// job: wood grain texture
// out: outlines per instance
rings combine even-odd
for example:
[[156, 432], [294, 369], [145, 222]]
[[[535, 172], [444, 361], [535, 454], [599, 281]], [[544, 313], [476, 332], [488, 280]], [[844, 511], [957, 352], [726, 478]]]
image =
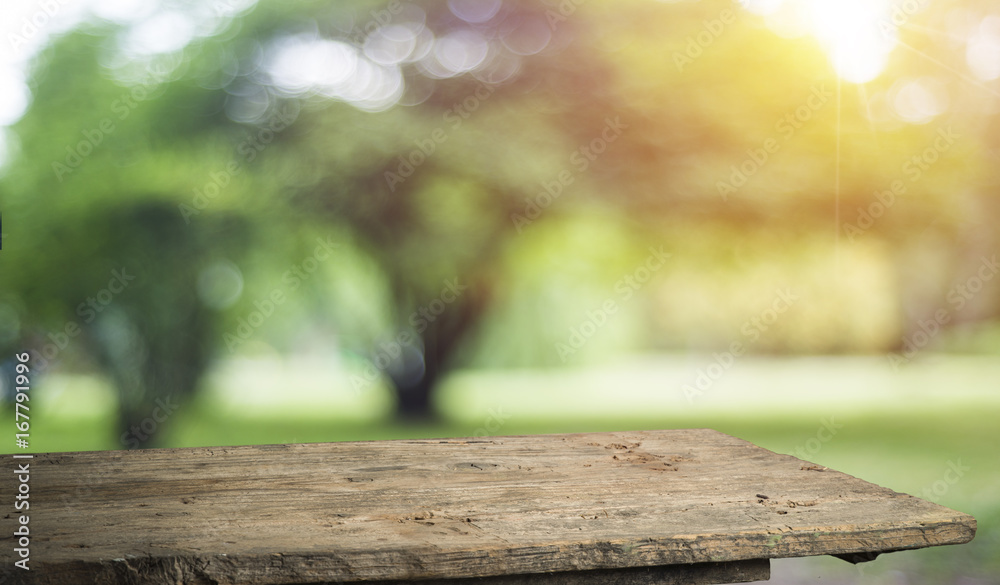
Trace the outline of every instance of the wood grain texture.
[[[4, 562], [0, 575], [15, 583], [238, 583], [247, 585], [466, 578], [821, 555], [883, 552], [968, 542], [976, 532], [975, 518], [707, 429], [463, 439], [364, 442], [46, 454], [31, 460], [31, 574]], [[0, 476], [8, 516], [3, 521], [3, 556], [12, 552], [14, 474], [9, 469]]]
[[494, 576], [462, 579], [435, 579], [415, 581], [396, 580], [367, 582], [366, 585], [715, 585], [768, 580], [770, 576], [770, 565], [767, 559], [756, 560], [688, 564], [610, 569]]

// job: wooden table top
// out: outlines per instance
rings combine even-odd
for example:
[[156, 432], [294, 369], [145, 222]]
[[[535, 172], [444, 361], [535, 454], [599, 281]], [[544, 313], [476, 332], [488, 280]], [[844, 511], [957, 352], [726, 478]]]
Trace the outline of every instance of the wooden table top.
[[[969, 542], [977, 526], [973, 517], [706, 429], [429, 440], [414, 440], [41, 454], [10, 462], [30, 463], [31, 572], [13, 568], [13, 560], [0, 567], [0, 579], [15, 583], [133, 582], [138, 583], [307, 583], [509, 576], [559, 572], [601, 570], [650, 574], [671, 565], [709, 570], [732, 569], [698, 582], [726, 582], [766, 578], [767, 558], [874, 553]], [[4, 557], [12, 553], [16, 518], [12, 498], [2, 524]], [[16, 494], [17, 480], [9, 470], [0, 475], [2, 493]]]

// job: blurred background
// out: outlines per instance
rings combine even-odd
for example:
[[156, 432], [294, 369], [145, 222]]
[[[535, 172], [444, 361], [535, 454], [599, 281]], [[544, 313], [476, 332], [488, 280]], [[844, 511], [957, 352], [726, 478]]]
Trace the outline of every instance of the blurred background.
[[821, 559], [775, 561], [774, 583], [1000, 583], [1000, 424], [1000, 295], [999, 230], [1000, 2], [972, 0], [523, 1], [27, 0], [4, 3], [0, 47], [0, 414], [13, 420], [15, 354], [31, 355], [31, 452], [708, 427], [976, 515], [980, 532], [970, 545], [892, 554], [866, 566]]

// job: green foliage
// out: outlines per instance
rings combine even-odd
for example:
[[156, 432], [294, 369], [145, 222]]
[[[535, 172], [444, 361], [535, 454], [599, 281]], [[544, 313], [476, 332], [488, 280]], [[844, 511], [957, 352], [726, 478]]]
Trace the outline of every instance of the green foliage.
[[[920, 320], [946, 304], [944, 293], [996, 247], [991, 221], [997, 217], [989, 123], [995, 117], [990, 90], [969, 77], [962, 47], [906, 28], [882, 75], [860, 86], [837, 79], [819, 33], [783, 38], [770, 20], [730, 3], [504, 3], [498, 15], [481, 23], [463, 21], [445, 3], [395, 4], [262, 1], [174, 52], [146, 53], [129, 48], [130, 25], [90, 19], [49, 43], [33, 62], [31, 110], [13, 127], [20, 145], [0, 182], [5, 228], [0, 303], [17, 333], [0, 338], [13, 347], [41, 347], [69, 321], [92, 326], [61, 356], [121, 369], [116, 375], [127, 388], [130, 368], [147, 372], [134, 407], [180, 383], [180, 394], [193, 394], [211, 358], [298, 348], [310, 334], [333, 338], [344, 355], [374, 362], [381, 342], [409, 334], [423, 367], [424, 393], [455, 365], [533, 366], [584, 362], [627, 351], [726, 348], [782, 287], [798, 290], [805, 300], [752, 349], [758, 352], [843, 352], [896, 350]], [[444, 75], [426, 60], [364, 70], [366, 35], [395, 18], [439, 44], [473, 34], [489, 45], [482, 66]], [[122, 265], [138, 274], [136, 285], [115, 297], [105, 326], [78, 311]], [[918, 121], [902, 119], [896, 97], [907, 84], [944, 91], [944, 110]], [[607, 301], [623, 304], [603, 330], [571, 355], [554, 350]], [[141, 366], [109, 365], [108, 331], [129, 330], [144, 338]], [[397, 73], [405, 91], [398, 106], [343, 89], [342, 81], [368, 79], [367, 91]], [[651, 247], [671, 253], [671, 259], [626, 300], [618, 281], [641, 269]], [[952, 322], [993, 321], [1000, 307], [993, 287]], [[436, 319], [414, 319], [454, 279], [469, 287]], [[352, 56], [315, 62], [305, 51], [284, 62], [281, 50], [302, 45]], [[398, 356], [376, 373], [401, 385], [413, 364]], [[948, 20], [943, 8], [912, 15], [913, 24]], [[911, 162], [944, 135], [949, 141], [918, 168]], [[156, 382], [177, 362], [191, 370], [180, 381]], [[177, 8], [208, 22], [203, 5]], [[471, 58], [476, 49], [464, 45], [447, 59]], [[902, 187], [886, 205], [879, 200], [896, 182]], [[272, 312], [259, 309], [273, 298], [284, 298]], [[316, 242], [337, 249], [331, 260]], [[347, 61], [354, 69], [331, 81]], [[911, 265], [930, 266], [915, 276]]]

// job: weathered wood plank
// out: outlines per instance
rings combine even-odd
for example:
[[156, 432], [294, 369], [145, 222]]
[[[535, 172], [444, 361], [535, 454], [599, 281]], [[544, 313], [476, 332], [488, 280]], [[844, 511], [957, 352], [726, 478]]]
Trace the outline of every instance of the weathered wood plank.
[[368, 581], [366, 585], [709, 585], [745, 583], [770, 579], [769, 559], [754, 560], [629, 568], [512, 575], [463, 579], [435, 579], [416, 581]]
[[[687, 430], [436, 440], [370, 442], [49, 454], [36, 456], [31, 465], [31, 583], [102, 582], [100, 578], [130, 573], [137, 583], [305, 583], [465, 578], [719, 562], [799, 556], [890, 551], [968, 542], [977, 528], [970, 516], [784, 455], [779, 455], [713, 430]], [[11, 472], [0, 475], [3, 493], [11, 493], [16, 486]], [[26, 576], [6, 562], [0, 573], [21, 580]], [[4, 519], [3, 535], [13, 534], [12, 519]], [[12, 551], [12, 537], [4, 536], [4, 551]]]
[[[364, 581], [365, 585], [718, 585], [768, 580], [770, 576], [769, 559], [754, 560], [612, 569], [507, 575], [467, 578], [375, 581]], [[240, 581], [230, 581], [175, 562], [167, 558], [138, 560], [134, 559], [102, 564], [98, 570], [72, 570], [49, 573], [45, 575], [15, 575], [12, 581], [5, 581], [0, 576], [0, 585], [12, 585], [18, 583], [60, 583], [64, 585], [97, 583], [102, 584], [164, 583], [175, 584], [244, 583]], [[284, 580], [268, 581], [264, 582], [288, 585], [340, 585], [334, 581], [290, 583]]]

